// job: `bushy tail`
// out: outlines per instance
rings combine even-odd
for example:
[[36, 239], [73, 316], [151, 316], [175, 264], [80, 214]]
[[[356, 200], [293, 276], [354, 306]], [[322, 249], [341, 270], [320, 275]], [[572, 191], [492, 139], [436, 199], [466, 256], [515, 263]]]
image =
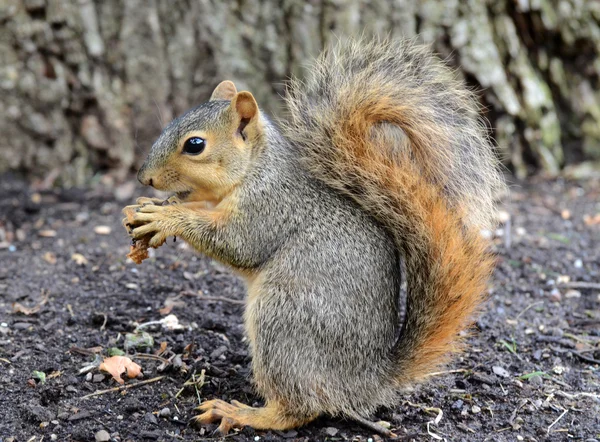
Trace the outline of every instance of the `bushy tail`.
[[493, 261], [478, 231], [493, 224], [494, 198], [504, 187], [490, 143], [477, 118], [477, 108], [473, 95], [455, 78], [450, 70], [426, 49], [411, 42], [359, 42], [342, 43], [321, 56], [306, 82], [292, 81], [287, 101], [291, 115], [283, 129], [314, 174], [328, 185], [352, 198], [389, 230], [405, 260], [408, 288], [407, 312], [403, 331], [395, 349], [395, 379], [400, 383], [416, 379], [447, 359], [449, 351], [456, 347], [459, 332], [469, 326], [481, 302]]

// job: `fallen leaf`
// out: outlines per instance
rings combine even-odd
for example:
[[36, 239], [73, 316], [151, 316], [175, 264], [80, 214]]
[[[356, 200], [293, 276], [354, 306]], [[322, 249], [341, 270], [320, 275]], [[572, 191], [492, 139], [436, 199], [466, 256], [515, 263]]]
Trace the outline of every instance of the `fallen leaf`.
[[73, 254], [72, 254], [71, 258], [77, 265], [84, 266], [88, 264], [88, 261], [86, 257], [79, 253], [75, 253]]
[[44, 295], [38, 304], [32, 307], [27, 307], [17, 302], [12, 303], [13, 313], [21, 313], [25, 315], [31, 315], [39, 312], [42, 306], [46, 304], [48, 300], [48, 295]]
[[124, 384], [124, 380], [120, 377], [125, 372], [129, 378], [136, 378], [141, 372], [141, 367], [126, 356], [113, 356], [106, 359], [100, 364], [99, 369], [108, 373], [120, 384]]
[[45, 372], [39, 371], [33, 371], [33, 377], [39, 379], [39, 380], [43, 385], [46, 381], [46, 376]]
[[148, 348], [152, 348], [154, 344], [154, 339], [149, 333], [145, 332], [139, 333], [127, 333], [125, 336], [124, 348], [127, 350], [131, 348], [139, 348], [143, 349]]
[[160, 343], [160, 348], [155, 353], [156, 356], [159, 356], [164, 353], [167, 349], [168, 345], [166, 341], [164, 341]]
[[184, 307], [188, 305], [185, 302], [180, 300], [181, 296], [178, 295], [178, 296], [170, 298], [166, 298], [164, 302], [164, 307], [160, 309], [159, 308], [159, 313], [164, 316], [164, 315], [168, 315], [172, 310], [175, 307]]
[[126, 353], [122, 350], [116, 347], [112, 347], [108, 349], [107, 352], [109, 356], [124, 356], [125, 354]]
[[600, 224], [600, 213], [599, 213], [594, 216], [585, 214], [583, 217], [584, 222], [587, 226], [591, 226]]

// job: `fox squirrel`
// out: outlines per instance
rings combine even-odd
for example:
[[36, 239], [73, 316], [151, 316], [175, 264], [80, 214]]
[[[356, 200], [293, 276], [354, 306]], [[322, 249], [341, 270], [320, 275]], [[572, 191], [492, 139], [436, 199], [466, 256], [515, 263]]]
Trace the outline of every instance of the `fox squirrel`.
[[[180, 204], [161, 205], [146, 199], [136, 204], [130, 234], [135, 239], [147, 237], [149, 247], [158, 247], [169, 236], [178, 236], [203, 253], [231, 266], [248, 282], [244, 320], [251, 351], [254, 383], [266, 402], [263, 408], [253, 408], [235, 401], [210, 400], [199, 405], [198, 423], [220, 422], [219, 430], [226, 434], [232, 427], [283, 430], [304, 425], [322, 414], [349, 417], [369, 426], [366, 418], [378, 407], [397, 402], [402, 387], [423, 378], [461, 347], [459, 332], [469, 327], [482, 302], [494, 259], [479, 231], [493, 227], [496, 197], [504, 190], [504, 183], [490, 142], [480, 121], [475, 97], [442, 61], [414, 41], [348, 41], [339, 43], [319, 57], [305, 81], [291, 80], [286, 100], [290, 118], [277, 126], [260, 110], [251, 92], [238, 92], [230, 80], [219, 84], [208, 101], [172, 121], [157, 139], [137, 176], [143, 184], [175, 193]], [[401, 317], [401, 279], [408, 283], [405, 317]]]

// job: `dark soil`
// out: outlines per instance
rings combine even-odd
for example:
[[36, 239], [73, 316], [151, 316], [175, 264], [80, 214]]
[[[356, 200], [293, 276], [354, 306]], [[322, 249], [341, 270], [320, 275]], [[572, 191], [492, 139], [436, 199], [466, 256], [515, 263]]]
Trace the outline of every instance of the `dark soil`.
[[[200, 256], [179, 241], [163, 246], [139, 267], [125, 259], [130, 243], [120, 224], [120, 209], [145, 190], [116, 192], [127, 202], [118, 202], [107, 184], [90, 190], [34, 191], [15, 177], [0, 177], [0, 441], [93, 441], [102, 429], [115, 441], [161, 440], [166, 441], [218, 439], [214, 425], [199, 430], [186, 424], [199, 400], [219, 398], [258, 405], [262, 402], [253, 392], [242, 319], [243, 304], [206, 299], [207, 296], [243, 300], [244, 286], [222, 266]], [[506, 244], [507, 227], [495, 237], [499, 263], [490, 288], [491, 295], [466, 352], [440, 374], [406, 394], [404, 403], [381, 411], [372, 419], [386, 421], [403, 440], [432, 440], [437, 437], [455, 441], [511, 440], [552, 441], [600, 439], [600, 225], [583, 216], [600, 214], [600, 184], [556, 181], [512, 186], [510, 248]], [[82, 400], [82, 396], [119, 385], [109, 376], [94, 368], [89, 375], [77, 373], [113, 347], [124, 349], [125, 334], [134, 332], [137, 325], [162, 319], [166, 300], [179, 296], [171, 311], [185, 328], [171, 332], [155, 324], [144, 328], [154, 339], [153, 346], [127, 351], [143, 368], [143, 379], [126, 380], [126, 386], [163, 375], [163, 380]], [[247, 428], [226, 439], [238, 441], [277, 440], [381, 440], [375, 434], [351, 422], [324, 417], [306, 427], [286, 432], [263, 432]], [[46, 299], [37, 312], [17, 313], [13, 302], [32, 309]], [[203, 373], [205, 381], [196, 387], [183, 385]], [[109, 226], [112, 233], [101, 235], [94, 231], [95, 226]], [[81, 266], [71, 256], [79, 252], [88, 262]], [[564, 278], [589, 285], [569, 288]], [[32, 372], [45, 372], [45, 383]]]

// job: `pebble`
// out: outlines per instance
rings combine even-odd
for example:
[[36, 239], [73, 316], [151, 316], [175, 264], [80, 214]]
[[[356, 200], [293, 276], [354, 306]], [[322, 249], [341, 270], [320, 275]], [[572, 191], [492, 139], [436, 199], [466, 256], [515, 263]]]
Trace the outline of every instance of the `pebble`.
[[96, 442], [108, 442], [110, 439], [110, 434], [105, 430], [100, 430], [95, 434], [95, 438]]
[[53, 442], [54, 441], [58, 439], [58, 436], [55, 434], [53, 432], [50, 436], [50, 438]]
[[75, 217], [76, 222], [81, 223], [83, 223], [89, 220], [90, 216], [88, 212], [79, 212]]
[[578, 269], [583, 267], [583, 263], [581, 259], [577, 259], [576, 261], [575, 259], [574, 266], [575, 268], [579, 268]]
[[481, 408], [479, 406], [475, 405], [473, 405], [471, 409], [472, 413], [475, 414], [476, 414], [481, 412]]
[[144, 415], [144, 420], [152, 424], [157, 425], [158, 425], [158, 421], [156, 417], [153, 413], [152, 413], [149, 412]]
[[572, 290], [568, 290], [565, 294], [565, 298], [579, 298], [581, 297], [581, 293], [580, 291], [571, 289]]
[[560, 302], [562, 299], [562, 295], [560, 291], [556, 288], [554, 288], [550, 293], [549, 299], [553, 302]]
[[100, 382], [104, 381], [105, 377], [103, 374], [98, 374], [100, 373], [93, 375], [92, 382], [96, 383], [100, 383]]
[[222, 345], [216, 349], [210, 354], [210, 358], [212, 359], [216, 359], [220, 356], [224, 354], [227, 350], [227, 346]]
[[164, 417], [169, 417], [171, 414], [171, 410], [168, 408], [164, 408], [160, 410], [159, 415], [159, 416]]
[[94, 232], [99, 235], [108, 235], [111, 233], [112, 229], [108, 226], [103, 225], [99, 225], [99, 226], [94, 227]]
[[458, 399], [451, 405], [451, 408], [454, 409], [461, 410], [463, 406], [464, 402], [462, 400]]
[[493, 366], [492, 369], [493, 372], [498, 376], [506, 378], [510, 376], [509, 372], [505, 369], [503, 367], [497, 366]]
[[340, 430], [334, 427], [328, 427], [324, 429], [324, 432], [328, 435], [332, 437], [334, 437], [339, 431]]
[[530, 384], [538, 386], [542, 386], [543, 384], [543, 380], [541, 376], [537, 375], [530, 376], [528, 380]]
[[29, 328], [32, 324], [24, 322], [17, 322], [13, 324], [12, 328], [15, 330], [25, 330]]

